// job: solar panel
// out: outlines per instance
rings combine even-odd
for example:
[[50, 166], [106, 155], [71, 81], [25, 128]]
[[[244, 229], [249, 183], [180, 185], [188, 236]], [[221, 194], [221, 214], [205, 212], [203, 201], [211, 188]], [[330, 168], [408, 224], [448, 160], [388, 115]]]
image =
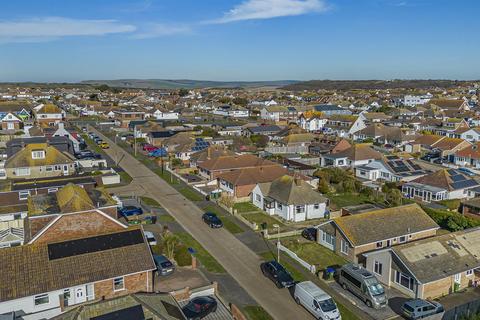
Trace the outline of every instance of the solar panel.
[[451, 175], [450, 178], [455, 182], [459, 182], [467, 179], [466, 178], [466, 177], [463, 176], [458, 174], [454, 174], [456, 175]]
[[90, 320], [144, 320], [145, 316], [143, 310], [142, 305], [139, 304], [134, 306], [115, 311], [102, 315], [90, 318], [92, 319]]
[[463, 180], [465, 181], [455, 182], [452, 185], [453, 188], [457, 190], [460, 189], [467, 188], [475, 186], [479, 185], [478, 184], [475, 180]]
[[66, 241], [64, 242], [48, 244], [48, 248], [49, 260], [52, 260], [69, 257], [82, 254], [91, 253], [108, 250], [119, 248], [131, 245], [139, 244], [144, 242], [143, 236], [140, 230], [132, 230], [130, 231], [92, 237], [82, 239]]

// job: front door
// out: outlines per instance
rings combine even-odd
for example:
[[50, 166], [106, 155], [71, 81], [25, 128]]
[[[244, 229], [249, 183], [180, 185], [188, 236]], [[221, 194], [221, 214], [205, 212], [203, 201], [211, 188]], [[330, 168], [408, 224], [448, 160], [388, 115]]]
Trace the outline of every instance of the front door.
[[69, 173], [68, 169], [68, 165], [63, 165], [63, 173], [64, 175], [68, 175]]
[[85, 287], [80, 287], [75, 289], [75, 302], [76, 304], [85, 302], [86, 300], [86, 296]]

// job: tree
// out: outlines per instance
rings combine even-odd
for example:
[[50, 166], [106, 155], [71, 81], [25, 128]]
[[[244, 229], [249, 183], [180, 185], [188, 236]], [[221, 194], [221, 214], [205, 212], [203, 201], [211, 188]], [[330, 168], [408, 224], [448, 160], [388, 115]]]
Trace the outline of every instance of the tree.
[[328, 183], [325, 179], [320, 179], [318, 185], [318, 191], [323, 194], [328, 194], [330, 191], [330, 187]]
[[403, 197], [401, 191], [397, 189], [389, 189], [386, 194], [386, 199], [389, 204], [393, 207], [398, 206], [402, 204], [402, 199]]
[[231, 103], [232, 99], [231, 101], [231, 98], [227, 97], [221, 97], [220, 99], [219, 97], [219, 102], [223, 104], [227, 104]]
[[234, 98], [232, 102], [237, 105], [244, 107], [248, 104], [248, 100], [245, 98], [239, 97], [235, 97], [237, 98]]
[[265, 148], [267, 145], [269, 141], [269, 137], [264, 135], [252, 135], [250, 138], [252, 142], [253, 143], [259, 148]]
[[209, 137], [217, 137], [219, 136], [218, 132], [211, 128], [204, 128], [202, 132], [202, 136]]
[[174, 255], [176, 246], [178, 245], [179, 241], [178, 237], [172, 233], [167, 229], [165, 229], [162, 234], [163, 243], [164, 247], [164, 250], [168, 259], [174, 260]]
[[179, 89], [178, 94], [180, 97], [183, 97], [189, 94], [189, 90], [184, 88], [180, 88], [182, 89]]

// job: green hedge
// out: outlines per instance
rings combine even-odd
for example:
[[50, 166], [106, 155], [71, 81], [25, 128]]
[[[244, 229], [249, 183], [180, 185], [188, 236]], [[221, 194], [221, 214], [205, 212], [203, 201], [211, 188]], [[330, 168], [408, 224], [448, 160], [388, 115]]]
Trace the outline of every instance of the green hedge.
[[480, 226], [480, 220], [478, 220], [466, 217], [456, 212], [451, 212], [446, 210], [434, 209], [430, 208], [426, 206], [422, 206], [423, 210], [441, 227], [448, 230], [452, 232]]

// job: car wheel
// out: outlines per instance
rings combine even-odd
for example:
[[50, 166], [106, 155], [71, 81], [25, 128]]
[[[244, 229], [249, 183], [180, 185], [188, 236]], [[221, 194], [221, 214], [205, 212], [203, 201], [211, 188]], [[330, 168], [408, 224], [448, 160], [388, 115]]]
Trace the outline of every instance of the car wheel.
[[296, 296], [295, 301], [298, 305], [300, 305], [300, 301], [298, 297], [297, 298]]
[[346, 290], [348, 289], [346, 284], [344, 283], [343, 282], [342, 287], [345, 291]]
[[372, 302], [369, 300], [367, 300], [366, 303], [367, 307], [371, 308], [372, 306]]
[[277, 288], [281, 289], [282, 287], [282, 286], [280, 282], [276, 282], [276, 284]]

